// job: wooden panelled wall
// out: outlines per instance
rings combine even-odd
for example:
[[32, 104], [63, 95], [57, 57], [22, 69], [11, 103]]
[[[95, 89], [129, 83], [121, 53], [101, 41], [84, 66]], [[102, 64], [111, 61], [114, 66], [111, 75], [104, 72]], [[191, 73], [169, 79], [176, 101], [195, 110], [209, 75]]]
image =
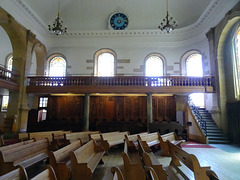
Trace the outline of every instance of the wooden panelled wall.
[[[106, 126], [106, 124], [116, 123], [120, 123], [122, 124], [127, 123], [132, 124], [135, 122], [144, 126], [146, 126], [147, 122], [147, 96], [90, 96], [90, 129], [94, 130], [96, 129], [101, 130], [100, 126]], [[48, 127], [60, 129], [73, 130], [77, 131], [80, 130], [83, 122], [84, 102], [84, 96], [50, 96], [48, 102], [47, 115], [47, 119], [44, 123], [46, 128], [46, 122], [52, 123]], [[154, 122], [161, 121], [176, 121], [176, 104], [174, 96], [153, 96], [153, 118]], [[35, 126], [38, 128], [39, 126]]]
[[236, 102], [227, 104], [228, 114], [228, 128], [229, 136], [231, 143], [238, 144], [240, 144], [240, 112], [240, 101]]

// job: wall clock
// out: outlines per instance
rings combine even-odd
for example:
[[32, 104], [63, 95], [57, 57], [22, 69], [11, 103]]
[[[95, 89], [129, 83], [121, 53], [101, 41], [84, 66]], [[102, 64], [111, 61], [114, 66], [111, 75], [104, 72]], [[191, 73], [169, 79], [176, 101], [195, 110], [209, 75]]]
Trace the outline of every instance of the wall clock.
[[127, 15], [123, 13], [117, 12], [115, 13], [114, 13], [110, 16], [109, 20], [109, 24], [112, 29], [117, 30], [123, 30], [127, 28], [129, 23], [129, 21]]

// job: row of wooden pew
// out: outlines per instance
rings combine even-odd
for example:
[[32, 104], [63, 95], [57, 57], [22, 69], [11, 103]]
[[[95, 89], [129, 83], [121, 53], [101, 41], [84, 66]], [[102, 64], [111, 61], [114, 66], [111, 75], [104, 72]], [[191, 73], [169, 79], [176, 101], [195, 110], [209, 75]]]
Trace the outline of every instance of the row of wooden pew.
[[[170, 166], [173, 166], [181, 176], [185, 179], [189, 179], [185, 174], [179, 167], [183, 164], [191, 170], [194, 174], [195, 180], [218, 180], [218, 176], [212, 171], [210, 167], [201, 167], [198, 160], [195, 155], [188, 153], [181, 148], [180, 145], [182, 141], [173, 133], [169, 133], [164, 135], [159, 135], [158, 133], [158, 138], [156, 138], [156, 133], [148, 134], [147, 132], [142, 134], [126, 136], [124, 151], [121, 155], [123, 159], [124, 165], [124, 173], [117, 167], [112, 167], [111, 172], [112, 170], [113, 176], [113, 180], [143, 180], [147, 179], [154, 180], [168, 180], [168, 175], [155, 155], [151, 150], [150, 147], [156, 145], [160, 143], [162, 149], [162, 154], [172, 157], [171, 158]], [[182, 163], [181, 165], [180, 160]]]
[[[171, 156], [172, 160], [171, 165], [176, 168], [180, 163], [176, 159], [182, 160], [176, 155], [174, 155], [175, 149], [173, 149], [172, 145], [176, 146], [181, 153], [180, 143], [184, 142], [173, 133], [161, 135], [158, 133], [147, 133], [147, 132], [131, 135], [127, 132], [118, 132], [100, 133], [99, 131], [75, 132], [76, 133], [62, 131], [60, 132], [40, 132], [29, 135], [32, 139], [11, 145], [0, 147], [0, 176], [14, 170], [20, 166], [27, 168], [41, 161], [46, 161], [49, 157], [49, 163], [56, 174], [57, 179], [64, 180], [72, 178], [73, 180], [83, 176], [85, 180], [92, 179], [93, 173], [99, 163], [103, 163], [102, 158], [105, 153], [107, 154], [110, 148], [116, 145], [124, 143], [124, 151], [121, 155], [124, 162], [124, 173], [126, 180], [144, 179], [148, 176], [153, 179], [166, 179], [167, 175], [164, 169], [150, 149], [153, 146], [161, 145], [162, 155]], [[60, 141], [65, 145], [54, 150], [51, 149], [51, 144], [47, 137], [51, 137], [53, 142], [57, 143], [58, 145]], [[124, 178], [119, 168], [115, 167], [111, 169], [116, 179]], [[215, 173], [208, 168], [207, 171], [201, 172], [199, 174], [208, 174], [215, 177]], [[186, 159], [185, 155], [182, 159]]]
[[[5, 174], [2, 176], [0, 176], [0, 180], [27, 180], [29, 179], [27, 174], [25, 168], [21, 166], [18, 166], [18, 168], [14, 170], [9, 172], [10, 173]], [[32, 178], [30, 179], [33, 180], [57, 180], [57, 178], [54, 171], [51, 166], [47, 165], [44, 170]]]
[[[37, 133], [31, 134], [33, 139], [28, 140], [24, 141], [14, 144], [6, 146], [0, 147], [0, 176], [14, 170], [20, 165], [24, 168], [28, 168], [39, 162], [40, 162], [49, 158], [50, 165], [51, 165], [56, 173], [57, 179], [68, 179], [72, 176], [72, 179], [79, 179], [76, 177], [82, 176], [86, 179], [91, 179], [92, 174], [99, 163], [103, 163], [102, 158], [105, 153], [114, 145], [120, 144], [124, 142], [124, 135], [128, 135], [128, 132], [113, 132], [109, 133], [89, 132], [70, 133], [66, 133], [55, 135], [56, 132], [41, 132]], [[50, 148], [51, 144], [48, 139], [49, 136], [55, 137], [51, 140], [56, 140], [63, 139], [63, 142], [68, 141], [69, 143], [63, 147], [55, 150], [54, 151]], [[97, 134], [98, 138], [95, 138], [99, 141], [97, 144], [91, 135]], [[81, 137], [84, 141], [82, 143]]]

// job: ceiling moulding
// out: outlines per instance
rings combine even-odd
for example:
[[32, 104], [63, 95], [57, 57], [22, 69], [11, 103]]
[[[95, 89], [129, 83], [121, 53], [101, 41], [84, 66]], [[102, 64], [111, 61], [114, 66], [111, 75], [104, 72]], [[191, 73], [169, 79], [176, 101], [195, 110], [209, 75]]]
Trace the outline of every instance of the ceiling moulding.
[[[226, 1], [224, 0], [212, 0], [209, 5], [205, 10], [198, 20], [193, 24], [184, 28], [178, 29], [176, 29], [168, 34], [168, 33], [160, 31], [159, 31], [156, 26], [156, 30], [118, 30], [120, 31], [114, 30], [98, 30], [80, 31], [74, 32], [69, 31], [61, 36], [62, 37], [82, 37], [111, 36], [120, 36], [118, 37], [125, 36], [132, 36], [136, 37], [141, 36], [152, 36], [157, 35], [155, 36], [162, 35], [168, 36], [173, 35], [183, 35], [188, 34], [195, 31], [204, 25], [207, 19], [212, 15], [214, 10], [218, 7], [221, 2]], [[40, 29], [45, 31], [44, 35], [45, 34], [47, 34], [52, 37], [56, 35], [49, 33], [47, 26], [33, 11], [26, 3], [21, 0], [16, 0], [15, 3], [20, 8], [27, 13], [31, 20], [38, 24], [40, 27]]]

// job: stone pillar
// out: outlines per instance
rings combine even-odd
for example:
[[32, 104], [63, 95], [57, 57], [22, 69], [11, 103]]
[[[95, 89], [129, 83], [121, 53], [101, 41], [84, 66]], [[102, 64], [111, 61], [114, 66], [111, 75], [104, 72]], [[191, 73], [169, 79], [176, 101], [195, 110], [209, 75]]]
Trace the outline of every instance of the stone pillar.
[[152, 114], [153, 110], [152, 105], [152, 93], [147, 93], [147, 131], [149, 132], [150, 131], [150, 127], [149, 127], [153, 120], [152, 119]]
[[83, 125], [83, 129], [84, 131], [88, 131], [89, 129], [89, 119], [90, 105], [90, 94], [88, 93], [85, 94], [84, 103], [84, 112]]

